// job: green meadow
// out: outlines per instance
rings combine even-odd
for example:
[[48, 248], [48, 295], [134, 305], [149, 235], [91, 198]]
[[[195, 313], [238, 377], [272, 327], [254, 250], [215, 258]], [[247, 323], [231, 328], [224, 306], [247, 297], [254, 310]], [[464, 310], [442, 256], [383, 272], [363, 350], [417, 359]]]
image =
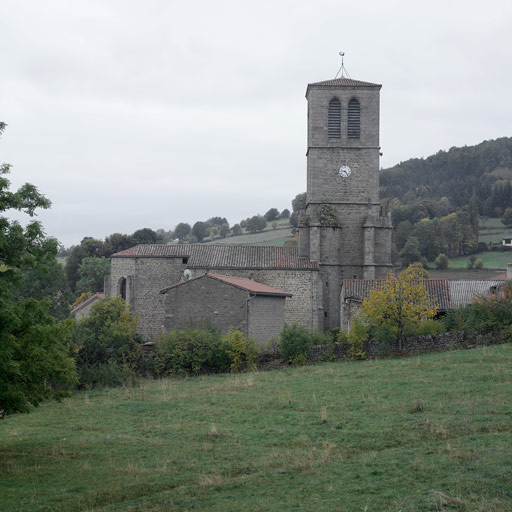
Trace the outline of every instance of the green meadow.
[[438, 511], [499, 512], [512, 510], [512, 345], [500, 345], [478, 349], [362, 362], [336, 362], [272, 371], [141, 382], [140, 386], [79, 392], [59, 403], [47, 403], [28, 414], [11, 416], [0, 422], [0, 511], [329, 511]]

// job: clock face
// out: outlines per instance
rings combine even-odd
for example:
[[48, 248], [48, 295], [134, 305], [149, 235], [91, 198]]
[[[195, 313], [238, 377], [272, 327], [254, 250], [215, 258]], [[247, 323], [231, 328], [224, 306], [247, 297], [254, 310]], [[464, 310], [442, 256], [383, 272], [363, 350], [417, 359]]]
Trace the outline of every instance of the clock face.
[[340, 167], [339, 171], [339, 175], [342, 177], [349, 177], [351, 174], [351, 170], [349, 166], [345, 165], [344, 165]]

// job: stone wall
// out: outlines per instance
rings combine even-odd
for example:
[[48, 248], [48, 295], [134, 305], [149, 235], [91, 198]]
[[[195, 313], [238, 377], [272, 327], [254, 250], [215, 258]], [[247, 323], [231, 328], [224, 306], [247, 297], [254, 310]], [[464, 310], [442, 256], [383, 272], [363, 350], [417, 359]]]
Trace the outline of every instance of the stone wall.
[[269, 341], [273, 338], [277, 338], [281, 332], [284, 326], [285, 304], [285, 300], [283, 297], [261, 296], [256, 296], [248, 302], [249, 310], [249, 333], [254, 339], [256, 343], [265, 343]]
[[277, 269], [217, 269], [213, 268], [207, 269], [201, 269], [191, 269], [194, 277], [207, 273], [215, 273], [224, 275], [248, 278], [260, 283], [292, 293], [292, 297], [286, 298], [285, 309], [285, 323], [290, 324], [295, 322], [313, 329], [318, 329], [318, 312], [320, 307], [318, 289], [319, 271], [308, 271]]
[[[509, 341], [500, 336], [492, 335], [478, 335], [465, 333], [461, 331], [449, 332], [439, 334], [410, 337], [406, 338], [403, 343], [401, 352], [396, 341], [365, 341], [363, 350], [368, 358], [377, 357], [382, 357], [394, 355], [405, 355], [417, 353], [445, 351], [504, 343]], [[348, 352], [350, 347], [348, 343], [335, 343], [337, 344], [315, 346], [311, 348], [308, 357], [308, 362], [321, 361], [337, 359], [344, 359], [348, 358]]]
[[161, 295], [165, 309], [165, 317], [164, 326], [166, 332], [176, 329], [183, 329], [193, 327], [203, 327], [209, 325], [224, 333], [231, 327], [245, 331], [246, 327], [246, 300], [248, 296], [247, 292], [233, 286], [206, 277], [187, 282], [182, 285], [170, 289]]

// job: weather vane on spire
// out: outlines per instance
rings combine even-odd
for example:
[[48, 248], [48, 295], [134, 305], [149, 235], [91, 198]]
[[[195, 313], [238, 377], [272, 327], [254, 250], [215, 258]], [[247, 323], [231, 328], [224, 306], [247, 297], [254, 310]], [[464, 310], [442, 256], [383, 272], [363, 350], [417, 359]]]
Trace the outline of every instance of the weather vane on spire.
[[342, 60], [341, 66], [338, 71], [335, 77], [336, 80], [341, 71], [341, 78], [345, 78], [345, 77], [350, 79], [350, 76], [348, 72], [344, 66], [344, 58], [345, 52], [342, 51], [338, 53], [341, 56]]

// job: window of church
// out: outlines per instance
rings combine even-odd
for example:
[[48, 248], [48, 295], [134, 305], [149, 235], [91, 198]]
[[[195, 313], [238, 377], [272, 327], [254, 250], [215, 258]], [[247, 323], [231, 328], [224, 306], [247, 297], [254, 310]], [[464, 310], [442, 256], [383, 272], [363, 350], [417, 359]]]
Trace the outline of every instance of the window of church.
[[356, 98], [352, 98], [348, 105], [348, 138], [356, 139], [360, 139], [360, 103]]
[[328, 119], [328, 135], [329, 139], [339, 139], [341, 136], [341, 104], [338, 98], [334, 98], [329, 102]]

